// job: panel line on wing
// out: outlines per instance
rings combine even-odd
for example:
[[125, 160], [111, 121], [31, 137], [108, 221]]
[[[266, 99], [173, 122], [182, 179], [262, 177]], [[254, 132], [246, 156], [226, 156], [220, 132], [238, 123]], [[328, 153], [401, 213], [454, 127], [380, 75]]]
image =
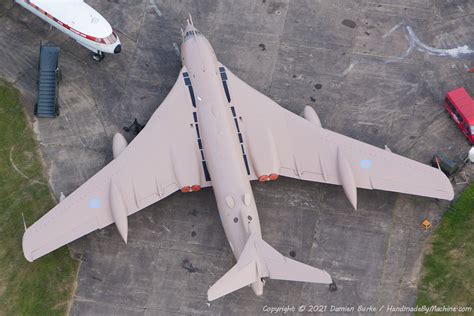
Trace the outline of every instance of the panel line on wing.
[[189, 76], [188, 72], [183, 72], [183, 75], [185, 84], [188, 88], [190, 95], [193, 107], [195, 108], [196, 107], [196, 103], [193, 88]]
[[[193, 119], [194, 125], [196, 132], [198, 148], [199, 148], [202, 160], [201, 163], [202, 163], [205, 179], [207, 181], [211, 181], [210, 174], [209, 174], [204, 154], [202, 141], [200, 135], [198, 119], [197, 112], [193, 110]], [[194, 108], [196, 108], [195, 98], [194, 93], [191, 82], [188, 72], [183, 72], [183, 77], [185, 85], [188, 87], [190, 95], [191, 100]]]
[[238, 137], [241, 147], [243, 157], [246, 169], [248, 175], [250, 175], [250, 170], [248, 161], [243, 142], [243, 138], [239, 125], [237, 116], [236, 111], [234, 106], [231, 106], [231, 109], [236, 127]]
[[[238, 138], [241, 145], [241, 147], [243, 158], [247, 173], [249, 175], [251, 174], [248, 160], [243, 143], [243, 136], [238, 122], [238, 118], [235, 107], [231, 105], [230, 107], [234, 121], [237, 133]], [[228, 101], [230, 104], [231, 98], [227, 82], [228, 80], [227, 73], [226, 75], [225, 67], [219, 67], [219, 69], [224, 89]]]
[[225, 71], [225, 67], [219, 67], [219, 69], [221, 77], [222, 82], [227, 99], [227, 100], [230, 104], [231, 100], [230, 93], [228, 88], [227, 79], [228, 81], [227, 75]]

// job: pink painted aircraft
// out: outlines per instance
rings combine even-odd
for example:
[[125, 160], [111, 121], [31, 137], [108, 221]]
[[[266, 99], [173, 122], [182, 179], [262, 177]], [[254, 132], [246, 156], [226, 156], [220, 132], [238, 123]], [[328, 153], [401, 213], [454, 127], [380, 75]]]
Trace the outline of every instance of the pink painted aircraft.
[[81, 0], [15, 0], [15, 2], [72, 38], [80, 44], [93, 52], [92, 57], [95, 61], [100, 61], [105, 57], [104, 53], [112, 53], [116, 54], [121, 52], [121, 44], [119, 38], [105, 18], [92, 8]]
[[114, 160], [25, 231], [23, 239], [23, 252], [28, 261], [32, 261], [88, 233], [115, 223], [122, 238], [127, 242], [128, 230], [128, 216], [178, 191], [193, 192], [212, 186], [226, 236], [237, 261], [236, 265], [208, 290], [208, 300], [213, 300], [250, 284], [256, 295], [263, 294], [264, 278], [330, 284], [332, 280], [327, 272], [285, 257], [263, 240], [257, 208], [250, 183], [251, 180], [270, 181], [282, 176], [309, 181], [341, 185], [352, 206], [357, 207], [357, 188], [385, 190], [449, 200], [453, 199], [453, 190], [449, 180], [440, 170], [431, 167], [322, 128], [316, 112], [310, 107], [305, 108], [303, 118], [286, 110], [241, 80], [219, 61], [210, 43], [188, 20], [181, 48], [183, 65], [175, 85], [141, 132], [129, 145], [121, 134], [115, 134], [113, 141]]

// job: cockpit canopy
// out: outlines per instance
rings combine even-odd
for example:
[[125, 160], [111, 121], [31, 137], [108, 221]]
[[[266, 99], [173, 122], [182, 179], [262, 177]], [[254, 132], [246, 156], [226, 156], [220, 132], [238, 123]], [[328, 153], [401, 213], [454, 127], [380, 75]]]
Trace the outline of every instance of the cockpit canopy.
[[202, 33], [200, 31], [196, 30], [190, 30], [192, 31], [187, 31], [184, 36], [183, 41], [185, 41], [191, 37], [191, 36], [196, 35], [202, 35]]

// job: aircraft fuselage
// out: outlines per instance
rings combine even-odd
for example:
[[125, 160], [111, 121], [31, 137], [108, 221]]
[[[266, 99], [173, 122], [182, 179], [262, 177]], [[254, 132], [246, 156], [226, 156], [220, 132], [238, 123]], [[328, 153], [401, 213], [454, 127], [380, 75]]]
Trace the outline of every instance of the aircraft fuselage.
[[212, 47], [206, 38], [199, 33], [195, 35], [188, 32], [197, 32], [192, 25], [188, 24], [181, 49], [183, 65], [187, 68], [195, 96], [199, 130], [203, 145], [204, 154], [223, 226], [234, 256], [238, 259], [251, 233], [261, 238], [261, 232], [257, 209], [242, 153], [238, 123], [234, 120], [240, 121], [227, 98], [223, 88], [218, 61]]

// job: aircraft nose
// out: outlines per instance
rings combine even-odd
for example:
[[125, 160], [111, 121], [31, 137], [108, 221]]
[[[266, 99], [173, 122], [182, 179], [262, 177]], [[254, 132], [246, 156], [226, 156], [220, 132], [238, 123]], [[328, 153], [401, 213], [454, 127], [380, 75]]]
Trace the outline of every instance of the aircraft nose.
[[189, 16], [188, 20], [187, 18], [186, 21], [186, 26], [184, 32], [187, 33], [189, 31], [197, 31], [197, 30], [194, 25], [192, 19], [190, 15]]
[[188, 23], [184, 31], [185, 35], [188, 31], [193, 31], [195, 29], [193, 25], [191, 25], [188, 21]]
[[121, 49], [121, 44], [119, 44], [115, 47], [114, 52], [116, 54], [120, 53], [122, 48]]

